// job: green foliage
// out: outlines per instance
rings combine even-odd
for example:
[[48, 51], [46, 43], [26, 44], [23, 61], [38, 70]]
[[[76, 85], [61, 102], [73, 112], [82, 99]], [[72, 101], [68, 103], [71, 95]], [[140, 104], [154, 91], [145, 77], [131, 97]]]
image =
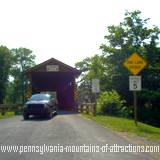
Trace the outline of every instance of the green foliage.
[[76, 68], [80, 70], [81, 72], [82, 70], [82, 80], [92, 80], [90, 79], [95, 78], [102, 79], [105, 75], [105, 60], [103, 56], [95, 55], [93, 57], [84, 59], [83, 61], [78, 62], [75, 64]]
[[82, 98], [84, 94], [89, 96], [90, 101], [92, 101], [94, 99], [94, 95], [91, 94], [91, 81], [93, 78], [97, 78], [101, 80], [100, 82], [101, 90], [102, 90], [106, 87], [103, 87], [107, 84], [109, 84], [105, 82], [109, 80], [107, 78], [106, 80], [106, 75], [105, 58], [103, 56], [95, 55], [94, 56], [89, 58], [90, 57], [83, 59], [85, 60], [76, 63], [75, 65], [77, 69], [79, 69], [82, 73], [80, 78], [79, 91], [79, 95], [82, 95]]
[[120, 110], [120, 116], [122, 117], [129, 118], [133, 118], [133, 106], [123, 106]]
[[116, 115], [120, 115], [122, 107], [124, 107], [124, 103], [125, 101], [121, 99], [120, 95], [114, 90], [110, 91], [107, 92], [107, 91], [101, 93], [97, 101], [97, 110], [99, 113], [108, 114]]
[[0, 104], [2, 104], [4, 100], [6, 92], [6, 85], [8, 80], [10, 67], [11, 63], [11, 56], [10, 52], [8, 48], [4, 46], [0, 46]]
[[139, 98], [141, 100], [139, 104], [140, 107], [138, 109], [138, 116], [140, 120], [146, 123], [156, 125], [154, 126], [159, 126], [160, 122], [160, 102], [159, 104], [160, 97], [160, 93], [159, 91], [155, 91], [146, 89], [144, 89], [140, 95]]
[[123, 63], [126, 58], [130, 55], [135, 52], [137, 52], [148, 61], [148, 68], [147, 68], [142, 72], [143, 78], [146, 84], [144, 87], [147, 88], [153, 89], [153, 86], [156, 86], [155, 88], [159, 88], [157, 85], [160, 83], [157, 83], [159, 79], [158, 76], [158, 69], [159, 63], [158, 59], [160, 58], [160, 51], [156, 46], [158, 38], [158, 36], [160, 32], [158, 27], [154, 26], [152, 28], [148, 28], [147, 23], [149, 19], [141, 19], [140, 15], [141, 13], [140, 11], [128, 12], [128, 10], [125, 14], [124, 22], [121, 22], [119, 25], [115, 26], [113, 25], [108, 27], [108, 35], [105, 36], [105, 38], [108, 42], [108, 44], [103, 44], [100, 46], [100, 50], [101, 48], [105, 57], [106, 55], [106, 65], [109, 70], [108, 75], [109, 73], [109, 77], [112, 77], [110, 85], [111, 85], [110, 88], [113, 89], [117, 90], [126, 100], [129, 106], [130, 104], [131, 106], [132, 100], [131, 95], [128, 89], [128, 80], [129, 72], [124, 68]]
[[5, 115], [2, 115], [0, 112], [0, 119], [8, 118], [14, 116], [16, 114], [13, 112], [6, 112]]
[[34, 65], [35, 65], [35, 56], [30, 49], [24, 48], [17, 48], [15, 49], [11, 49], [12, 58], [11, 75], [13, 78], [14, 79], [13, 82], [10, 83], [8, 87], [9, 87], [8, 90], [12, 91], [12, 94], [10, 95], [10, 99], [12, 102], [13, 103], [24, 103], [25, 99], [26, 101], [27, 96], [26, 93], [27, 95], [28, 80], [26, 74], [26, 70]]
[[117, 117], [111, 116], [101, 115], [93, 116], [86, 114], [88, 115], [83, 114], [84, 116], [93, 120], [101, 124], [105, 127], [110, 128], [115, 131], [122, 132], [127, 132], [132, 133], [139, 136], [144, 137], [151, 139], [159, 139], [160, 137], [160, 128], [155, 127], [139, 122], [137, 127], [136, 125], [135, 125], [133, 120], [124, 118]]
[[[102, 55], [98, 55], [103, 59], [103, 63], [96, 60], [97, 63], [94, 62], [93, 58], [88, 58], [81, 62], [80, 63], [80, 70], [82, 67], [82, 80], [93, 78], [100, 78], [100, 87], [102, 91], [111, 90], [116, 90], [126, 101], [126, 105], [129, 106], [133, 105], [133, 94], [129, 90], [128, 82], [129, 72], [123, 65], [124, 60], [133, 53], [136, 52], [140, 54], [148, 63], [147, 67], [141, 72], [142, 77], [143, 91], [138, 94], [138, 98], [139, 120], [158, 125], [160, 125], [160, 122], [158, 114], [160, 113], [159, 108], [160, 102], [159, 98], [160, 88], [160, 78], [159, 74], [160, 66], [160, 49], [158, 46], [160, 29], [156, 26], [148, 27], [152, 25], [148, 25], [149, 19], [141, 19], [141, 12], [136, 10], [137, 11], [131, 12], [126, 11], [124, 21], [116, 25], [112, 25], [107, 27], [107, 34], [104, 38], [108, 42], [101, 45], [100, 48], [102, 51]], [[122, 107], [121, 112], [122, 110], [123, 115], [128, 117], [132, 117], [132, 107]], [[100, 75], [96, 73], [99, 69], [101, 70]], [[151, 118], [147, 118], [148, 115]]]
[[[151, 90], [144, 89], [141, 94], [141, 98], [146, 102], [154, 103], [155, 102], [159, 99], [160, 99], [160, 92]], [[159, 105], [160, 107], [160, 104], [158, 104]]]

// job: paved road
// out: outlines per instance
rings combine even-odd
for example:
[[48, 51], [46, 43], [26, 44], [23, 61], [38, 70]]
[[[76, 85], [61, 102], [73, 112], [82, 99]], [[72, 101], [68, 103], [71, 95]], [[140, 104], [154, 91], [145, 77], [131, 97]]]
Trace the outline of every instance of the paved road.
[[[16, 116], [12, 118], [6, 119], [0, 121], [0, 145], [25, 145], [29, 146], [34, 145], [38, 146], [39, 145], [64, 145], [62, 146], [69, 145], [97, 145], [101, 146], [106, 144], [111, 145], [115, 144], [122, 145], [128, 145], [127, 141], [118, 136], [110, 130], [104, 128], [98, 124], [89, 120], [85, 119], [77, 114], [66, 113], [62, 113], [55, 117], [51, 120], [33, 119], [26, 121], [25, 122], [21, 116]], [[150, 158], [149, 155], [140, 153], [139, 154], [135, 153], [78, 153], [44, 153], [42, 156], [38, 153], [22, 153], [21, 155], [18, 153], [4, 153], [0, 152], [0, 160], [151, 160], [151, 156]]]

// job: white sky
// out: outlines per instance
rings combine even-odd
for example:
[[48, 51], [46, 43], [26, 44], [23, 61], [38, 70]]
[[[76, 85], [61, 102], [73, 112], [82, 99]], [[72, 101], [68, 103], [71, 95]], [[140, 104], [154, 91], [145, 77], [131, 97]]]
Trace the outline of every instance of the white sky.
[[144, 18], [151, 18], [150, 23], [156, 25], [160, 27], [159, 8], [160, 4], [160, 0], [0, 0], [0, 45], [4, 45], [11, 49], [12, 48], [16, 48], [23, 47], [31, 49], [36, 56], [36, 63], [42, 62], [52, 57], [57, 59], [72, 66], [78, 61], [82, 60], [87, 57], [101, 52], [99, 49], [100, 44], [102, 44], [104, 40], [104, 36], [107, 30], [107, 26], [114, 24], [117, 24], [121, 21], [123, 21], [124, 15], [126, 9], [130, 11], [137, 10], [141, 10]]

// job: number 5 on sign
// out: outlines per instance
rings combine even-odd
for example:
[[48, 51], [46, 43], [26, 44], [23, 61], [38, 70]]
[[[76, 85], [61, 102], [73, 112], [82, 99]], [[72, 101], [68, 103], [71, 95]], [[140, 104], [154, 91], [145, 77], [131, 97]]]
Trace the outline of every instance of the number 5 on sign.
[[130, 91], [141, 91], [141, 76], [129, 76], [129, 87]]

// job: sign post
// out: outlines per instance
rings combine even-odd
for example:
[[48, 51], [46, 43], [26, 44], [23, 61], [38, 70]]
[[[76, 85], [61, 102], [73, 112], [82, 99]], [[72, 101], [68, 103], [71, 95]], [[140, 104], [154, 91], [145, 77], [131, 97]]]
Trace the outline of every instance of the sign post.
[[133, 91], [134, 105], [134, 116], [135, 124], [137, 127], [137, 91], [141, 91], [141, 76], [129, 76], [129, 90], [132, 91]]
[[137, 127], [137, 95], [136, 91], [133, 91], [134, 103], [134, 118], [135, 124]]
[[130, 76], [129, 79], [129, 90], [132, 91], [133, 91], [134, 105], [134, 115], [135, 125], [137, 126], [138, 123], [136, 122], [138, 121], [137, 114], [137, 91], [141, 91], [141, 76], [135, 76], [139, 74], [142, 69], [143, 71], [143, 69], [147, 64], [145, 60], [137, 53], [134, 53], [126, 59], [123, 64], [134, 76]]
[[99, 79], [92, 79], [92, 94], [93, 92], [95, 97], [93, 98], [95, 98], [95, 102], [93, 110], [93, 114], [95, 117], [96, 113], [96, 105], [97, 93], [101, 92], [100, 91]]

